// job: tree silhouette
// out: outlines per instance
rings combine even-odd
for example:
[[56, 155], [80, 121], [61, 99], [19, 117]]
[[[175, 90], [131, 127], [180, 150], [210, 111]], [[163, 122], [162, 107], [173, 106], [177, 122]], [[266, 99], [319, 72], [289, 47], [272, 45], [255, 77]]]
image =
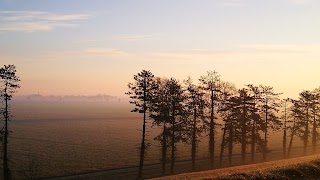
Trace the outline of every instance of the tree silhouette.
[[315, 90], [310, 93], [312, 93], [311, 100], [311, 107], [312, 121], [312, 145], [313, 153], [316, 153], [317, 144], [317, 140], [319, 136], [319, 134], [317, 130], [319, 123], [319, 119], [320, 101], [320, 89], [315, 89]]
[[170, 121], [171, 145], [171, 162], [170, 171], [173, 175], [174, 171], [176, 154], [175, 156], [176, 144], [176, 143], [182, 140], [183, 140], [183, 135], [180, 133], [183, 133], [185, 125], [185, 118], [183, 117], [185, 114], [184, 109], [184, 105], [183, 103], [185, 99], [184, 92], [181, 85], [180, 84], [176, 79], [172, 78], [165, 84], [166, 92], [168, 93]]
[[224, 147], [228, 145], [228, 149], [229, 165], [233, 164], [232, 163], [233, 148], [235, 143], [239, 141], [239, 137], [234, 134], [239, 134], [238, 119], [240, 114], [239, 109], [232, 109], [233, 105], [232, 101], [235, 100], [231, 96], [223, 105], [219, 113], [222, 118], [224, 122], [224, 126], [222, 129], [223, 131], [223, 135], [221, 144], [220, 161], [220, 165], [222, 162], [222, 157], [224, 149]]
[[[288, 147], [287, 158], [289, 158], [291, 154], [293, 142], [294, 136], [298, 135], [297, 134], [298, 128], [297, 123], [300, 117], [299, 117], [301, 113], [298, 107], [298, 102], [297, 100], [289, 99], [291, 101], [289, 101], [291, 105], [289, 107], [289, 114], [287, 114], [288, 118], [292, 119], [291, 120], [287, 120], [287, 124], [286, 125], [287, 127], [290, 131], [290, 138]], [[289, 122], [289, 126], [288, 124]]]
[[288, 101], [291, 99], [288, 98], [283, 100], [284, 106], [283, 124], [283, 157], [286, 158], [287, 158], [287, 125], [288, 121], [287, 108]]
[[[258, 112], [259, 107], [259, 103], [261, 100], [261, 93], [259, 87], [249, 84], [248, 86], [247, 84], [248, 90], [248, 92], [253, 98], [252, 104], [253, 108], [253, 112], [250, 114], [251, 118], [251, 142], [251, 161], [254, 162], [255, 160], [255, 152], [257, 147], [256, 146], [257, 144], [260, 145], [262, 141], [259, 131], [260, 130], [262, 129], [263, 123], [260, 115]], [[259, 145], [258, 148], [260, 147]]]
[[302, 139], [303, 143], [303, 154], [306, 155], [307, 151], [308, 142], [310, 134], [310, 126], [312, 122], [311, 117], [311, 112], [313, 104], [313, 101], [312, 103], [313, 96], [311, 91], [304, 91], [299, 94], [299, 100], [294, 102], [295, 114], [295, 115], [298, 119], [296, 126], [297, 124], [297, 130], [298, 136]]
[[250, 94], [248, 90], [249, 89], [243, 88], [237, 91], [239, 92], [234, 96], [230, 97], [224, 104], [224, 108], [220, 110], [226, 114], [226, 115], [227, 116], [223, 118], [227, 121], [226, 123], [230, 127], [230, 131], [232, 135], [233, 136], [229, 136], [229, 141], [234, 142], [239, 142], [241, 145], [241, 153], [242, 163], [245, 163], [246, 157], [246, 151], [247, 145], [249, 142], [249, 137], [250, 127], [252, 123], [253, 114], [257, 113], [256, 112], [256, 108], [254, 102], [254, 96], [250, 95]]
[[[142, 139], [140, 149], [140, 158], [138, 178], [142, 178], [142, 173], [146, 144], [146, 119], [148, 115], [153, 121], [153, 125], [159, 126], [163, 131], [153, 139], [160, 141], [161, 147], [161, 152], [162, 174], [166, 175], [166, 163], [170, 158], [170, 173], [174, 174], [175, 163], [177, 151], [177, 143], [184, 142], [191, 144], [191, 156], [192, 170], [196, 169], [195, 165], [198, 145], [201, 136], [204, 131], [208, 131], [209, 142], [210, 167], [214, 168], [215, 136], [215, 131], [218, 124], [216, 121], [217, 116], [222, 119], [223, 123], [221, 128], [222, 132], [222, 137], [220, 147], [220, 166], [226, 148], [228, 148], [229, 162], [231, 166], [234, 146], [241, 145], [241, 157], [242, 163], [246, 163], [247, 151], [250, 147], [251, 162], [255, 162], [255, 157], [256, 151], [261, 151], [263, 156], [263, 160], [266, 160], [268, 149], [268, 137], [271, 130], [276, 131], [280, 129], [283, 124], [283, 138], [283, 155], [285, 159], [290, 156], [292, 150], [294, 137], [299, 136], [303, 142], [304, 154], [308, 145], [308, 140], [312, 135], [312, 146], [313, 152], [316, 152], [317, 141], [319, 137], [318, 128], [320, 121], [320, 88], [310, 91], [304, 91], [300, 93], [298, 100], [293, 100], [288, 98], [280, 102], [279, 97], [280, 93], [275, 93], [273, 87], [261, 85], [257, 86], [250, 84], [241, 89], [237, 90], [233, 85], [227, 82], [220, 81], [220, 77], [216, 71], [210, 71], [204, 76], [199, 77], [200, 85], [194, 85], [190, 77], [185, 83], [184, 88], [177, 79], [173, 78], [169, 79], [155, 78], [150, 71], [143, 70], [143, 71], [134, 76], [134, 82], [128, 84], [130, 91], [126, 93], [131, 97], [130, 103], [136, 106], [131, 112], [143, 113], [143, 118]], [[282, 122], [277, 116], [280, 106], [284, 108], [284, 115], [281, 116]], [[169, 154], [172, 156], [168, 159]]]
[[254, 114], [256, 111], [255, 104], [255, 100], [254, 96], [250, 95], [247, 89], [243, 88], [244, 89], [239, 90], [239, 97], [235, 99], [234, 103], [235, 102], [238, 103], [237, 105], [239, 109], [240, 107], [241, 112], [240, 117], [241, 137], [240, 140], [241, 146], [242, 162], [245, 163], [246, 155], [246, 148], [248, 141], [248, 137], [247, 133], [250, 132], [250, 129], [249, 129], [251, 121], [254, 116], [251, 114]]
[[217, 103], [217, 98], [216, 93], [219, 92], [219, 87], [220, 75], [215, 71], [208, 71], [206, 76], [201, 76], [199, 80], [201, 84], [202, 89], [205, 91], [208, 98], [208, 106], [210, 114], [209, 131], [209, 148], [210, 160], [210, 164], [211, 168], [214, 168], [214, 164], [215, 138], [215, 118], [216, 120], [215, 113], [215, 106]]
[[143, 114], [143, 122], [142, 135], [142, 139], [140, 149], [140, 161], [139, 165], [138, 178], [142, 177], [143, 166], [144, 162], [144, 158], [146, 146], [145, 138], [146, 134], [146, 118], [147, 112], [150, 108], [152, 103], [152, 99], [154, 91], [155, 90], [157, 89], [157, 83], [155, 83], [155, 78], [153, 74], [149, 71], [145, 70], [142, 70], [141, 72], [136, 75], [134, 75], [134, 82], [128, 84], [130, 91], [125, 93], [131, 97], [130, 103], [135, 105], [136, 107], [131, 111], [141, 113]]
[[192, 170], [195, 171], [195, 164], [196, 152], [197, 144], [200, 140], [199, 137], [204, 128], [203, 121], [205, 117], [205, 111], [204, 113], [205, 107], [204, 92], [200, 90], [200, 88], [192, 83], [192, 81], [190, 77], [185, 81], [186, 87], [187, 97], [186, 107], [186, 111], [188, 114], [187, 116], [189, 117], [188, 121], [187, 126], [191, 126], [186, 128], [188, 132], [191, 137], [191, 142], [192, 146], [191, 150], [192, 164]]
[[[317, 131], [318, 126], [319, 122], [319, 109], [320, 111], [319, 104], [320, 106], [319, 101], [320, 96], [318, 88], [313, 91], [304, 91], [299, 94], [299, 100], [294, 101], [293, 111], [297, 120], [296, 126], [297, 130], [297, 135], [302, 139], [303, 143], [303, 153], [306, 154], [306, 148], [307, 150], [309, 136], [312, 135], [312, 144], [313, 154], [314, 152], [315, 154], [317, 141], [319, 134]], [[310, 130], [310, 128], [312, 125], [312, 134]]]
[[236, 120], [235, 118], [230, 115], [232, 114], [228, 108], [226, 103], [230, 97], [234, 96], [238, 92], [237, 91], [234, 85], [230, 83], [221, 81], [221, 91], [219, 99], [220, 103], [219, 109], [218, 112], [224, 123], [224, 125], [222, 128], [223, 133], [221, 141], [220, 150], [220, 167], [222, 163], [222, 158], [224, 153], [224, 149], [228, 144], [228, 148], [229, 164], [230, 166], [232, 162], [233, 144], [234, 140], [234, 136], [233, 134], [234, 130], [233, 126]]
[[10, 119], [10, 113], [9, 102], [12, 98], [14, 93], [15, 93], [17, 88], [20, 88], [19, 82], [20, 80], [18, 76], [16, 74], [16, 69], [15, 65], [3, 65], [5, 66], [0, 69], [1, 90], [1, 94], [0, 95], [4, 102], [4, 109], [3, 114], [5, 122], [3, 127], [1, 133], [3, 133], [3, 179], [7, 180], [11, 179], [11, 175], [9, 166], [8, 161], [8, 132], [9, 134], [8, 126], [8, 122]]
[[264, 115], [265, 121], [263, 128], [264, 136], [263, 151], [263, 159], [265, 162], [268, 149], [268, 145], [267, 147], [268, 139], [267, 141], [268, 133], [268, 129], [270, 126], [272, 130], [277, 130], [280, 128], [281, 122], [276, 115], [280, 106], [279, 103], [279, 98], [280, 93], [275, 93], [273, 87], [260, 85], [261, 98], [262, 102], [262, 111]]
[[167, 151], [168, 147], [170, 146], [169, 143], [169, 139], [168, 139], [170, 134], [168, 126], [169, 123], [170, 125], [170, 120], [169, 95], [167, 91], [166, 84], [168, 81], [168, 79], [164, 79], [158, 78], [157, 77], [156, 82], [158, 85], [158, 89], [155, 91], [154, 96], [152, 100], [151, 112], [150, 117], [154, 120], [152, 124], [163, 127], [162, 128], [162, 132], [156, 137], [155, 136], [155, 140], [159, 140], [162, 148], [161, 147], [161, 152], [162, 156], [161, 158], [162, 168], [162, 172], [164, 176], [166, 173]]

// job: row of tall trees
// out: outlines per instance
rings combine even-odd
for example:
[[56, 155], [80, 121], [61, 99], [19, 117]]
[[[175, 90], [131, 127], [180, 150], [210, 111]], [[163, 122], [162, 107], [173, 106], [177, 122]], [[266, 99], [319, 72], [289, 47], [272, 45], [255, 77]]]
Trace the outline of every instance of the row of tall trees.
[[231, 158], [233, 151], [234, 144], [237, 143], [241, 144], [241, 157], [244, 164], [246, 160], [247, 146], [250, 146], [251, 154], [251, 161], [255, 160], [256, 149], [262, 152], [263, 156], [263, 160], [266, 160], [268, 149], [267, 142], [268, 144], [268, 130], [278, 130], [281, 125], [281, 121], [276, 115], [280, 106], [280, 101], [278, 97], [279, 94], [275, 93], [272, 87], [266, 86], [261, 86], [247, 85], [246, 87], [238, 90], [231, 94], [229, 93], [223, 101], [219, 113], [224, 123], [222, 143], [221, 148], [224, 149], [224, 146], [228, 146], [229, 152], [229, 157]]
[[[206, 75], [199, 77], [199, 83], [195, 84], [190, 77], [182, 83], [173, 77], [169, 79], [156, 77], [149, 71], [144, 70], [133, 77], [135, 82], [127, 84], [130, 90], [126, 94], [130, 95], [131, 101], [129, 101], [137, 107], [131, 111], [142, 113], [143, 117], [142, 139], [140, 149], [140, 160], [138, 177], [141, 178], [143, 169], [145, 151], [146, 147], [146, 118], [151, 118], [154, 124], [161, 127], [162, 131], [155, 139], [160, 141], [162, 158], [161, 158], [163, 174], [166, 174], [166, 167], [167, 159], [170, 159], [170, 173], [174, 173], [177, 143], [182, 142], [187, 143], [191, 145], [191, 157], [192, 169], [195, 170], [195, 165], [197, 148], [202, 136], [207, 135], [208, 139], [209, 164], [212, 169], [215, 165], [216, 130], [221, 126], [222, 135], [220, 147], [220, 164], [227, 148], [230, 164], [232, 161], [232, 156], [236, 145], [240, 145], [241, 149], [241, 159], [244, 164], [247, 160], [247, 150], [250, 149], [251, 161], [255, 161], [255, 156], [256, 152], [262, 152], [263, 161], [267, 159], [268, 150], [268, 140], [270, 131], [277, 131], [283, 129], [283, 139], [284, 157], [290, 156], [294, 136], [298, 136], [304, 141], [304, 154], [308, 143], [308, 137], [312, 126], [312, 144], [315, 150], [318, 137], [317, 129], [319, 122], [319, 104], [320, 90], [308, 91], [301, 92], [299, 100], [285, 99], [287, 100], [279, 100], [280, 93], [276, 93], [272, 87], [261, 85], [257, 86], [250, 84], [238, 90], [233, 84], [221, 80], [219, 74], [214, 71], [209, 71]], [[287, 148], [287, 131], [289, 131], [290, 137], [289, 145]], [[284, 116], [279, 116], [283, 107]]]
[[[307, 153], [307, 149], [310, 138], [311, 138], [312, 153], [315, 153], [317, 149], [317, 142], [319, 138], [319, 134], [318, 129], [320, 122], [320, 89], [318, 88], [312, 91], [306, 90], [300, 93], [298, 100], [290, 99], [285, 100], [284, 125], [283, 148], [283, 152], [284, 156], [289, 157], [291, 153], [293, 141], [295, 136], [299, 137], [303, 143], [303, 154], [306, 155]], [[286, 136], [288, 129], [290, 133], [290, 137], [288, 147], [286, 147], [287, 136]]]
[[12, 98], [17, 89], [20, 88], [19, 82], [20, 80], [18, 76], [16, 74], [16, 69], [14, 65], [4, 65], [4, 67], [0, 68], [0, 97], [2, 106], [1, 111], [2, 116], [0, 119], [4, 120], [3, 121], [1, 131], [0, 130], [1, 136], [2, 148], [3, 178], [4, 180], [8, 180], [11, 179], [11, 174], [9, 165], [8, 154], [8, 142], [9, 130], [10, 110], [10, 106], [9, 102]]

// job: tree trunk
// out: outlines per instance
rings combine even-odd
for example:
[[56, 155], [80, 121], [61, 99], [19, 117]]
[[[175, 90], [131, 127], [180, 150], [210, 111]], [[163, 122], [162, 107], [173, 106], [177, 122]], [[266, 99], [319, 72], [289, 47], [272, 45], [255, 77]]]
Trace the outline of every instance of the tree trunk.
[[194, 116], [193, 125], [192, 144], [192, 170], [195, 171], [195, 165], [196, 149], [196, 117], [197, 119], [196, 114], [196, 109], [194, 109]]
[[291, 135], [288, 148], [287, 158], [289, 158], [291, 154], [292, 147], [293, 139], [293, 134], [291, 134]]
[[284, 120], [284, 124], [283, 139], [283, 156], [285, 159], [287, 155], [287, 151], [285, 150], [287, 150], [286, 146], [287, 140], [287, 134], [286, 129], [287, 129], [286, 125], [287, 119], [286, 104], [286, 101], [285, 103], [285, 109]]
[[175, 159], [175, 104], [173, 104], [172, 120], [172, 138], [171, 147], [172, 145], [171, 150], [171, 162], [170, 173], [172, 174], [174, 173]]
[[167, 140], [166, 129], [166, 125], [167, 124], [163, 123], [163, 130], [162, 145], [162, 174], [165, 175], [166, 173], [166, 162], [167, 146]]
[[317, 153], [316, 152], [317, 138], [317, 125], [316, 120], [316, 116], [314, 113], [313, 117], [314, 115], [313, 122], [313, 131], [312, 140], [313, 154]]
[[222, 139], [220, 153], [220, 167], [222, 164], [222, 160], [224, 149], [225, 143], [225, 139], [227, 127], [227, 124], [225, 123], [223, 134]]
[[263, 155], [263, 160], [266, 161], [267, 147], [268, 149], [267, 145], [268, 141], [267, 140], [268, 124], [268, 107], [267, 103], [268, 105], [268, 101], [266, 98], [266, 102], [265, 106], [266, 105], [265, 120], [264, 138], [264, 142]]
[[146, 79], [144, 79], [144, 85], [143, 96], [144, 100], [143, 107], [143, 123], [142, 138], [140, 150], [140, 160], [138, 174], [138, 179], [141, 179], [142, 177], [143, 168], [144, 160], [145, 150], [146, 146], [145, 142], [146, 126], [146, 114], [147, 108], [146, 103], [147, 99], [146, 94]]
[[303, 154], [306, 155], [307, 153], [308, 138], [309, 134], [309, 116], [308, 112], [309, 114], [309, 109], [307, 108], [306, 118], [306, 122], [305, 129], [303, 137], [303, 146], [304, 144], [303, 150]]
[[287, 158], [289, 158], [291, 153], [293, 140], [296, 130], [295, 123], [296, 125], [296, 123], [294, 119], [292, 131], [289, 143], [288, 150]]
[[140, 150], [140, 159], [139, 168], [138, 175], [138, 179], [141, 179], [142, 177], [143, 165], [144, 161], [145, 149], [145, 141], [146, 125], [146, 111], [144, 111], [143, 124], [142, 139]]
[[233, 146], [233, 124], [234, 123], [230, 122], [229, 138], [229, 149], [228, 147], [229, 153], [229, 165], [233, 164], [232, 163]]
[[286, 138], [287, 134], [285, 129], [284, 131], [283, 136], [283, 154], [284, 158], [288, 158], [286, 156], [287, 152], [286, 149], [287, 151], [286, 147], [287, 139]]
[[8, 146], [8, 121], [9, 117], [8, 102], [8, 96], [5, 88], [5, 95], [4, 93], [5, 99], [5, 113], [4, 111], [5, 119], [4, 137], [3, 146], [3, 174], [4, 180], [9, 180], [11, 179], [9, 166], [8, 161], [8, 150], [7, 152]]
[[253, 123], [251, 135], [252, 136], [251, 147], [251, 162], [254, 162], [255, 158], [255, 149], [256, 137], [255, 130], [256, 122], [254, 118]]
[[210, 159], [210, 164], [211, 168], [214, 168], [214, 90], [211, 90], [211, 113], [210, 126], [209, 143]]
[[243, 116], [241, 128], [242, 130], [242, 137], [241, 142], [242, 140], [241, 144], [242, 154], [242, 161], [243, 165], [245, 163], [246, 155], [246, 143], [247, 145], [246, 140], [247, 142], [246, 137], [246, 130], [247, 132], [246, 125], [246, 112], [247, 114], [246, 109], [245, 103], [244, 101], [243, 112]]

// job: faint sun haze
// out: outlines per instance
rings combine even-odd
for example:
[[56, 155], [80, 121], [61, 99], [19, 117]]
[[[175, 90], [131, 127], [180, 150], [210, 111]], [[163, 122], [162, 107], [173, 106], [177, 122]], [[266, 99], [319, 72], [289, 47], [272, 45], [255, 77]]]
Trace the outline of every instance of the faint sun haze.
[[287, 0], [262, 2], [246, 0], [234, 0], [212, 1], [206, 0], [201, 2], [189, 1], [183, 2], [143, 1], [134, 3], [129, 1], [124, 4], [112, 1], [90, 3], [86, 1], [77, 1], [73, 0], [66, 3], [46, 3], [35, 0], [26, 2], [8, 1], [0, 1], [0, 53], [1, 64], [15, 63], [24, 78], [19, 94], [26, 95], [39, 91], [45, 95], [90, 95], [106, 93], [116, 96], [123, 97], [126, 90], [126, 83], [130, 81], [133, 74], [143, 69], [149, 69], [159, 76], [164, 77], [176, 76], [179, 80], [189, 76], [194, 78], [199, 77], [201, 73], [210, 69], [215, 69], [223, 75], [226, 80], [234, 82], [239, 87], [249, 83], [262, 84], [268, 84], [285, 93], [289, 96], [294, 96], [304, 88], [309, 89], [317, 87], [319, 72], [320, 47], [318, 34], [320, 26], [318, 19], [319, 15], [319, 2], [310, 0]]

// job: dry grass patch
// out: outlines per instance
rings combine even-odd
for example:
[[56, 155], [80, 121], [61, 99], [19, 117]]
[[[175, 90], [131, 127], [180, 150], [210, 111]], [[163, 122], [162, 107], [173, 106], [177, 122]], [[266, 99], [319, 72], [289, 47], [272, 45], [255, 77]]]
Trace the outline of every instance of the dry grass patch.
[[257, 180], [264, 179], [269, 180], [298, 179], [320, 179], [320, 155], [313, 155], [309, 156], [295, 158], [273, 161], [262, 163], [245, 165], [211, 170], [200, 172], [185, 173], [169, 176], [153, 178], [159, 180], [220, 180]]
[[267, 169], [263, 171], [254, 171], [247, 173], [237, 173], [221, 177], [213, 178], [205, 178], [205, 180], [280, 180], [309, 179], [315, 179], [315, 180], [320, 178], [320, 160], [316, 160], [305, 163], [304, 163], [293, 165], [286, 167], [279, 167]]

